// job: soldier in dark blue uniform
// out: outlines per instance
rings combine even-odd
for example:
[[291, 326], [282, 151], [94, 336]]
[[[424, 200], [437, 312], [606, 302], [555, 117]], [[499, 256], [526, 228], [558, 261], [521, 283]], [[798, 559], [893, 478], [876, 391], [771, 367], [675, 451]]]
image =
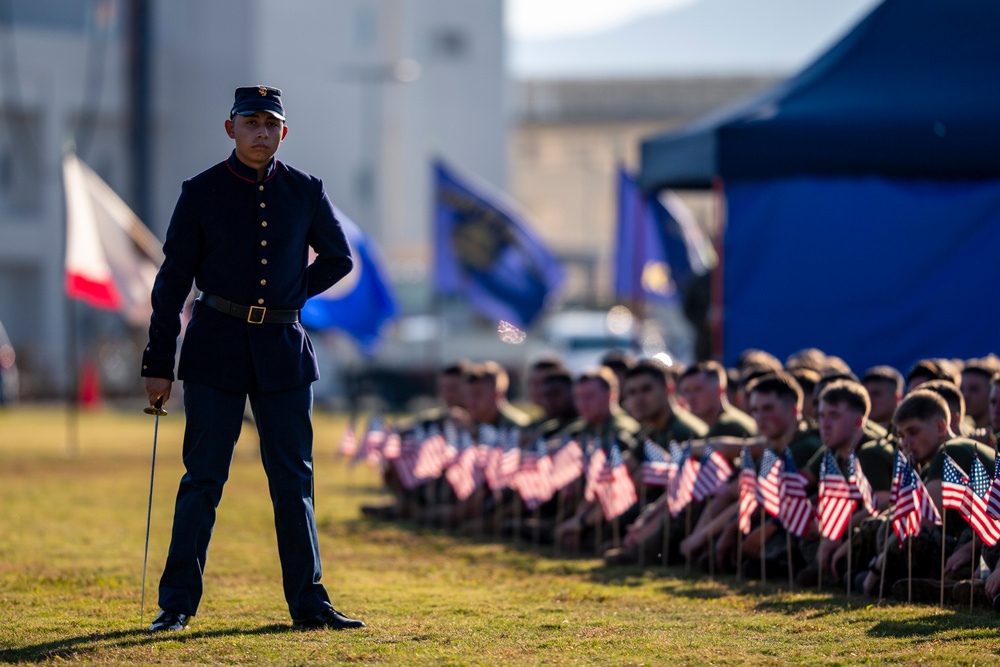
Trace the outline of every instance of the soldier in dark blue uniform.
[[[202, 577], [216, 513], [240, 431], [247, 397], [255, 417], [273, 506], [285, 595], [294, 624], [307, 627], [356, 628], [365, 624], [336, 612], [320, 579], [322, 573], [312, 495], [312, 385], [319, 375], [312, 345], [298, 318], [306, 299], [327, 289], [352, 270], [351, 250], [320, 180], [276, 160], [274, 155], [287, 132], [280, 90], [266, 86], [238, 87], [226, 129], [236, 148], [227, 159], [184, 183], [164, 241], [164, 259], [152, 291], [153, 313], [141, 371], [151, 406], [169, 399], [182, 308], [193, 281], [200, 294], [181, 349], [178, 378], [185, 382], [184, 403], [187, 421], [182, 453], [185, 466], [176, 501], [171, 545], [159, 588], [160, 613], [149, 630], [180, 630], [196, 614], [202, 593]], [[319, 256], [308, 263], [310, 246]]]

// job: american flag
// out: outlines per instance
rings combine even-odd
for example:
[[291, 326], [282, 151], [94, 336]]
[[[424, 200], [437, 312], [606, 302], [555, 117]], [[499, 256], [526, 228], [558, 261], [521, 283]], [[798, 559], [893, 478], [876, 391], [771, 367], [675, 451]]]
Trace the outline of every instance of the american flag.
[[689, 441], [684, 447], [673, 441], [670, 446], [671, 466], [671, 478], [667, 488], [668, 504], [672, 516], [676, 517], [693, 500], [693, 490], [700, 468], [700, 463], [690, 457], [691, 446]]
[[637, 494], [634, 484], [624, 463], [620, 449], [617, 442], [612, 441], [609, 448], [609, 452], [599, 478], [596, 494], [600, 502], [605, 519], [610, 521], [620, 516], [638, 501]]
[[[437, 479], [454, 460], [457, 453], [456, 443], [449, 443], [443, 435], [438, 425], [432, 424], [427, 428], [426, 436], [420, 444], [413, 470], [414, 475], [421, 480]], [[419, 430], [417, 436], [424, 435]]]
[[340, 456], [349, 459], [354, 459], [358, 452], [359, 446], [355, 428], [355, 424], [352, 420], [345, 428], [343, 433], [338, 452]]
[[827, 449], [821, 463], [818, 496], [818, 511], [821, 536], [831, 540], [840, 540], [848, 525], [857, 503], [851, 496], [851, 489], [847, 481], [842, 474], [831, 452]]
[[850, 488], [851, 498], [853, 500], [861, 502], [870, 515], [875, 516], [877, 513], [877, 509], [874, 499], [872, 488], [863, 471], [853, 450], [849, 456], [849, 467], [848, 484]]
[[607, 457], [602, 443], [598, 442], [592, 451], [587, 465], [585, 481], [584, 500], [589, 503], [594, 502], [595, 498], [595, 491], [598, 481], [600, 473], [603, 469]]
[[640, 468], [640, 477], [643, 484], [650, 487], [666, 487], [669, 481], [670, 455], [661, 447], [647, 438], [643, 445], [643, 462]]
[[522, 453], [520, 470], [515, 474], [513, 484], [525, 505], [529, 510], [533, 510], [549, 500], [554, 494], [550, 479], [552, 464], [544, 439], [540, 438]]
[[516, 428], [500, 430], [497, 445], [490, 449], [484, 471], [484, 477], [490, 489], [497, 492], [507, 487], [520, 466], [520, 453], [519, 445], [520, 431]]
[[469, 432], [464, 430], [460, 433], [456, 459], [445, 471], [445, 477], [451, 486], [458, 500], [463, 501], [469, 498], [481, 482], [477, 462], [478, 454], [476, 446]]
[[806, 492], [806, 479], [797, 469], [790, 451], [786, 449], [783, 453], [783, 467], [779, 482], [779, 492], [781, 509], [779, 517], [785, 529], [796, 535], [803, 536], [815, 521], [815, 512], [811, 502]]
[[692, 493], [694, 500], [701, 501], [708, 497], [714, 495], [729, 479], [733, 472], [731, 463], [719, 452], [715, 450], [712, 446], [708, 445], [704, 449], [699, 472], [695, 480]]
[[987, 514], [993, 518], [1000, 520], [1000, 465], [997, 465], [995, 474], [990, 487], [987, 505]]
[[891, 497], [891, 501], [895, 506], [892, 515], [892, 524], [901, 548], [906, 537], [919, 534], [923, 520], [929, 520], [934, 523], [940, 524], [940, 517], [924, 486], [907, 459], [897, 450]]
[[778, 517], [780, 512], [779, 480], [783, 464], [781, 458], [770, 449], [765, 449], [760, 460], [760, 470], [757, 481], [757, 502], [763, 506], [768, 515]]
[[757, 494], [757, 477], [753, 462], [748, 449], [744, 447], [741, 451], [740, 458], [741, 471], [739, 477], [739, 528], [744, 534], [748, 534], [751, 529], [752, 518], [758, 507]]
[[550, 481], [554, 491], [561, 490], [578, 479], [583, 473], [583, 451], [576, 439], [570, 439], [561, 446], [552, 456], [552, 467]]
[[398, 447], [399, 454], [391, 459], [392, 464], [403, 488], [410, 490], [417, 486], [423, 481], [415, 472], [415, 467], [421, 447], [421, 441], [424, 436], [424, 430], [421, 426], [414, 430], [406, 433], [404, 437], [395, 432], [389, 433], [386, 438], [385, 452]]
[[966, 501], [966, 493], [969, 488], [969, 478], [960, 468], [949, 455], [945, 454], [944, 458], [942, 480], [942, 505], [944, 509], [952, 509], [961, 511]]
[[361, 440], [360, 445], [352, 461], [352, 465], [364, 460], [374, 467], [378, 467], [386, 456], [382, 450], [385, 442], [386, 433], [383, 420], [380, 415], [376, 414], [370, 417], [365, 433]]
[[972, 467], [969, 477], [969, 485], [967, 495], [967, 505], [963, 513], [970, 525], [986, 546], [993, 547], [1000, 539], [1000, 525], [993, 519], [987, 515], [987, 497], [991, 483], [990, 478], [985, 468], [976, 456], [973, 460]]

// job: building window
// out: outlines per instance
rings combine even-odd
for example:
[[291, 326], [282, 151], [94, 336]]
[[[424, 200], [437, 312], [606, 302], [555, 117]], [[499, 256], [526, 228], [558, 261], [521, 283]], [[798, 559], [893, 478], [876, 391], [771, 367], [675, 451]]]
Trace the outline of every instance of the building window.
[[432, 30], [431, 35], [430, 56], [441, 59], [459, 59], [466, 56], [470, 47], [468, 37], [464, 31], [455, 27], [443, 27]]

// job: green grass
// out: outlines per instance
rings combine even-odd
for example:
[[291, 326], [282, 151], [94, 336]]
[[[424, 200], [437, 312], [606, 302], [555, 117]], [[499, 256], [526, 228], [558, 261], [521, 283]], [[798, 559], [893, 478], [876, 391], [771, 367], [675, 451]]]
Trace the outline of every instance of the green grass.
[[[382, 496], [375, 473], [364, 466], [350, 469], [333, 455], [344, 422], [324, 414], [316, 417], [316, 495], [327, 586], [337, 607], [368, 622], [368, 630], [341, 633], [292, 630], [282, 596], [266, 480], [255, 452], [256, 434], [247, 430], [238, 448], [207, 564], [205, 596], [198, 616], [187, 632], [150, 636], [140, 627], [139, 613], [153, 418], [141, 414], [85, 413], [80, 417], [78, 453], [68, 456], [66, 416], [55, 410], [22, 408], [0, 412], [0, 663], [69, 664], [313, 665], [320, 664], [438, 665], [891, 664], [1000, 664], [996, 613], [889, 604], [877, 607], [862, 599], [738, 583], [732, 579], [686, 579], [684, 572], [603, 567], [597, 560], [553, 558], [511, 546], [359, 519], [358, 506]], [[180, 413], [161, 419], [144, 627], [156, 611], [156, 585], [168, 545], [173, 497], [180, 474], [179, 449], [183, 419]]]

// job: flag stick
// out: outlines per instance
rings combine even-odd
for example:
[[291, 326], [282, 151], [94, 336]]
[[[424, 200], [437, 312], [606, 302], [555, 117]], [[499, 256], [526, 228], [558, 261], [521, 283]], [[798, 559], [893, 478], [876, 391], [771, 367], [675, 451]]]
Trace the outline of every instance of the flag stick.
[[513, 540], [515, 547], [519, 546], [521, 537], [522, 512], [523, 500], [518, 492], [515, 498], [514, 509], [514, 540]]
[[947, 510], [943, 509], [941, 513], [942, 522], [941, 537], [941, 562], [940, 579], [941, 585], [939, 606], [944, 606], [944, 589], [945, 567], [946, 560], [945, 555], [945, 548], [946, 544], [945, 540], [946, 518]]
[[888, 532], [891, 521], [891, 512], [890, 512], [887, 519], [884, 534], [884, 540], [879, 588], [879, 605], [882, 602], [884, 590], [885, 574], [888, 546]]
[[[557, 527], [562, 523], [564, 517], [565, 503], [565, 488], [557, 491], [557, 507], [554, 525]], [[553, 549], [554, 558], [560, 556], [561, 547], [559, 539], [553, 539], [554, 544]]]
[[[743, 531], [737, 522], [737, 582], [741, 583], [742, 581], [743, 544]], [[739, 523], [739, 515], [737, 515], [737, 520]]]
[[533, 510], [533, 531], [532, 536], [534, 549], [538, 549], [540, 545], [540, 519], [541, 521], [540, 505]]
[[665, 569], [668, 565], [668, 561], [671, 544], [671, 513], [669, 507], [668, 498], [664, 497], [664, 508], [663, 531], [664, 529], [663, 542], [662, 565]]
[[[818, 571], [817, 588], [817, 592], [822, 591], [822, 579], [823, 575], [824, 563], [817, 557], [818, 566], [819, 564]], [[822, 545], [822, 536], [820, 539], [820, 545]], [[816, 555], [819, 556], [819, 551]]]
[[766, 585], [766, 569], [765, 565], [766, 543], [765, 535], [766, 513], [763, 505], [761, 505], [760, 512], [761, 517], [759, 529], [761, 537], [760, 552], [760, 561], [761, 583]]
[[600, 546], [602, 541], [603, 523], [603, 512], [600, 511], [596, 512], [595, 525], [595, 554], [600, 554]]
[[[692, 514], [691, 503], [690, 500], [685, 510], [685, 537], [689, 536], [691, 532]], [[685, 555], [685, 573], [690, 575], [691, 569], [691, 560], [689, 555]]]
[[847, 543], [848, 547], [847, 558], [847, 596], [850, 597], [851, 593], [851, 587], [853, 582], [852, 577], [852, 558], [853, 544], [852, 546], [853, 532], [849, 523], [848, 528]]
[[[640, 480], [639, 489], [639, 501], [640, 505], [639, 510], [639, 516], [641, 516], [644, 509], [648, 506], [645, 502], [646, 496], [646, 486], [644, 481]], [[645, 566], [645, 550], [640, 542], [638, 546], [638, 564], [640, 568]]]
[[792, 556], [791, 535], [790, 531], [786, 529], [786, 554], [788, 574], [789, 590], [793, 589], [794, 584]]
[[502, 505], [502, 492], [499, 490], [493, 490], [494, 506], [494, 541], [500, 541], [501, 537], [502, 521], [502, 513], [501, 509]]
[[713, 537], [711, 527], [711, 521], [708, 524], [708, 533], [706, 537], [706, 544], [708, 553], [709, 577], [710, 581], [714, 581], [714, 575], [715, 565], [714, 560]]
[[912, 604], [912, 551], [913, 535], [907, 537], [908, 555], [908, 582], [907, 586], [908, 594], [908, 604]]
[[[975, 586], [974, 586], [977, 561], [976, 556], [975, 558], [976, 534], [973, 530], [972, 541], [972, 554], [971, 563], [970, 586], [970, 591], [969, 610], [971, 614], [973, 610], [973, 602], [975, 598]], [[941, 590], [942, 588], [942, 599], [943, 601], [944, 579], [942, 575]]]
[[612, 522], [612, 526], [613, 544], [615, 548], [620, 548], [621, 544], [620, 533], [620, 520], [616, 517]]

